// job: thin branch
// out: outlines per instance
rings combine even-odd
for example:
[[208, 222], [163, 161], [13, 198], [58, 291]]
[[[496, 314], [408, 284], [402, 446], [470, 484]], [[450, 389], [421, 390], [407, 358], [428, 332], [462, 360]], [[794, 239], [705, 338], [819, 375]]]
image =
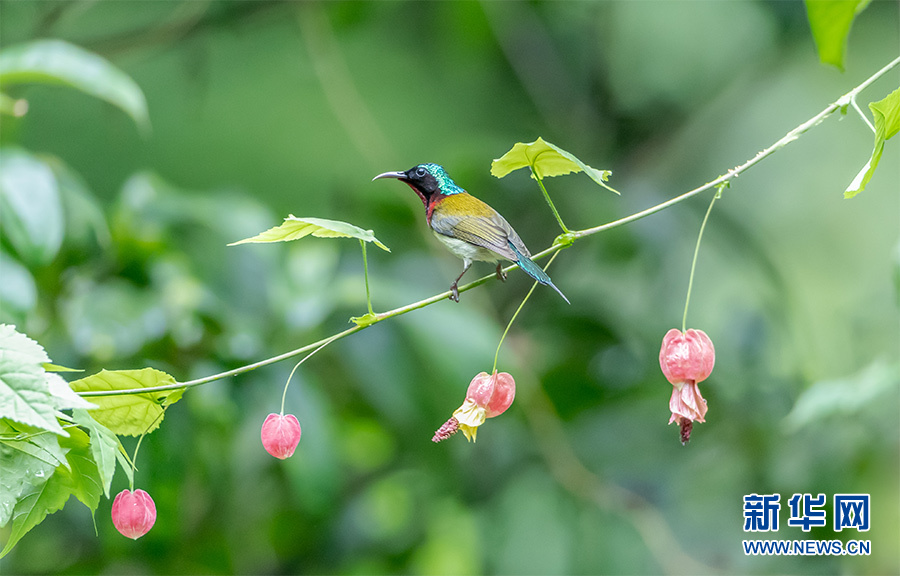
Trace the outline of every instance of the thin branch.
[[851, 103], [853, 107], [857, 112], [860, 116], [864, 122], [870, 129], [873, 133], [877, 133], [875, 128], [868, 118], [864, 113], [859, 106], [855, 97], [855, 96], [851, 99]]
[[[773, 144], [746, 162], [712, 181], [669, 200], [623, 218], [598, 226], [565, 234], [565, 244], [556, 243], [531, 257], [534, 261], [567, 247], [578, 240], [643, 218], [686, 200], [696, 195], [728, 182], [795, 140], [839, 109], [850, 104], [855, 96], [900, 63], [900, 56], [809, 120], [799, 125]], [[359, 325], [289, 352], [231, 370], [194, 380], [162, 386], [112, 391], [87, 391], [78, 393], [81, 397], [139, 394], [176, 389], [184, 389], [221, 379], [239, 375], [298, 355], [320, 346], [327, 341], [336, 341], [380, 322], [430, 305], [448, 299], [450, 295], [449, 290], [423, 300], [376, 315], [370, 323]], [[492, 273], [459, 288], [459, 294], [496, 279], [496, 275]], [[519, 266], [512, 264], [502, 270], [507, 273]]]
[[705, 191], [716, 187], [735, 178], [767, 157], [797, 139], [811, 128], [817, 125], [836, 111], [850, 104], [856, 95], [900, 63], [899, 56], [852, 90], [827, 107], [817, 115], [790, 131], [786, 135], [742, 165], [730, 170], [725, 174], [710, 182], [687, 192], [670, 200], [624, 218], [596, 227], [574, 232], [572, 236], [576, 239], [587, 236], [637, 220], [660, 211]]

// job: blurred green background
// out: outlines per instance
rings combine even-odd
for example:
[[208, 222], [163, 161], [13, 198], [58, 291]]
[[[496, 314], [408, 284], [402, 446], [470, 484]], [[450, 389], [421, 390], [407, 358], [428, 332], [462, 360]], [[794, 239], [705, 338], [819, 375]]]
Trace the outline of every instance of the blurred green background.
[[[277, 411], [291, 361], [191, 390], [141, 448], [135, 484], [153, 495], [159, 514], [155, 528], [135, 543], [114, 532], [106, 499], [96, 513], [96, 537], [89, 512], [74, 500], [27, 535], [1, 564], [5, 574], [378, 573], [467, 574], [709, 573], [884, 574], [900, 572], [900, 408], [898, 283], [900, 279], [900, 147], [892, 139], [866, 192], [849, 201], [841, 193], [871, 153], [872, 133], [852, 111], [824, 123], [735, 181], [713, 211], [701, 249], [688, 325], [708, 332], [717, 349], [716, 369], [702, 388], [710, 410], [686, 447], [667, 423], [670, 387], [658, 368], [658, 347], [667, 329], [680, 326], [692, 252], [710, 194], [581, 242], [558, 256], [551, 274], [573, 306], [546, 289], [537, 289], [504, 344], [498, 367], [515, 375], [519, 396], [510, 411], [482, 427], [477, 445], [457, 437], [436, 446], [429, 438], [459, 404], [473, 375], [489, 368], [502, 330], [531, 284], [522, 273], [386, 323], [332, 345], [297, 371], [285, 407], [300, 418], [304, 434], [294, 458], [278, 462], [262, 450], [258, 431], [267, 413]], [[393, 253], [368, 250], [374, 306], [381, 311], [445, 291], [461, 264], [429, 235], [419, 199], [402, 184], [369, 181], [376, 173], [441, 162], [458, 183], [502, 212], [535, 253], [551, 243], [558, 229], [537, 188], [524, 172], [496, 181], [489, 164], [515, 144], [542, 136], [598, 168], [611, 169], [618, 198], [578, 174], [545, 182], [570, 227], [583, 228], [619, 218], [698, 186], [750, 158], [898, 55], [898, 3], [875, 1], [853, 24], [844, 73], [819, 64], [801, 2], [68, 2], [0, 2], [0, 48], [43, 37], [66, 40], [113, 62], [135, 80], [146, 96], [152, 129], [143, 134], [122, 110], [72, 89], [34, 85], [9, 90], [30, 103], [26, 116], [2, 118], [1, 143], [43, 155], [72, 177], [63, 191], [65, 227], [47, 225], [46, 235], [65, 234], [53, 261], [23, 264], [4, 239], [0, 317], [44, 344], [54, 362], [89, 370], [157, 367], [187, 381], [283, 352], [347, 328], [347, 318], [366, 312], [358, 243], [309, 238], [291, 245], [224, 246], [275, 224], [288, 213], [344, 220], [374, 231]], [[745, 557], [742, 498], [751, 492], [782, 495], [781, 531], [750, 538], [871, 539], [869, 557]], [[831, 530], [831, 494], [871, 493], [873, 526], [866, 534]], [[828, 526], [808, 533], [786, 526], [788, 498], [796, 492], [828, 495]], [[896, 70], [862, 93], [862, 108], [898, 87]], [[492, 271], [478, 263], [470, 280]], [[112, 491], [128, 487], [120, 473]]]

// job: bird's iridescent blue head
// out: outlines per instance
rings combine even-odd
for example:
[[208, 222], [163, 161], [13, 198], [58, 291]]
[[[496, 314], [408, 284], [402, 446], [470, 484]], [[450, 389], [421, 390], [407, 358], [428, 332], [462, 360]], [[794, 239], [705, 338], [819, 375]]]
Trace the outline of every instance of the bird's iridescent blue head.
[[436, 195], [447, 196], [466, 192], [463, 188], [459, 187], [450, 177], [442, 166], [434, 163], [424, 163], [413, 167], [404, 172], [387, 172], [379, 175], [372, 179], [395, 178], [407, 183], [419, 196], [427, 206], [431, 198]]
[[450, 177], [442, 166], [434, 163], [421, 164], [406, 172], [408, 173], [413, 172], [415, 177], [430, 181], [432, 177], [436, 181], [439, 192], [444, 195], [449, 195], [466, 192], [465, 190], [458, 186]]

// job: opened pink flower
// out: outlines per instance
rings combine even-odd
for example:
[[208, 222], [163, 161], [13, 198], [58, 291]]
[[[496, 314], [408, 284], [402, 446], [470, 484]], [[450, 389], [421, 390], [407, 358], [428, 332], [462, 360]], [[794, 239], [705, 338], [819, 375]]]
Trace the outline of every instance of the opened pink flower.
[[508, 409], [515, 397], [515, 381], [509, 373], [499, 373], [495, 371], [489, 375], [485, 372], [479, 373], [471, 382], [467, 390], [466, 397], [462, 405], [455, 411], [450, 419], [435, 432], [432, 442], [439, 442], [446, 439], [461, 430], [469, 441], [475, 441], [478, 427], [490, 418], [500, 415]]
[[706, 379], [712, 371], [715, 363], [715, 351], [711, 340], [703, 331], [690, 329], [683, 333], [679, 330], [673, 328], [664, 337], [660, 352], [660, 366], [668, 381], [674, 386], [669, 404], [671, 412], [669, 423], [677, 422], [680, 426], [682, 444], [689, 441], [694, 421], [704, 423], [707, 410], [707, 404], [699, 390], [698, 383]]

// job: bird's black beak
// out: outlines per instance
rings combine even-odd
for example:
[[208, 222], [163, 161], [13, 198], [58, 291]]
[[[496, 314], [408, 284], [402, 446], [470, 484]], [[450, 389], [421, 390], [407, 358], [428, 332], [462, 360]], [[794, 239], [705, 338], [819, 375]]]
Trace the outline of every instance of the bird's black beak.
[[373, 181], [378, 179], [391, 178], [405, 180], [407, 177], [406, 173], [401, 171], [396, 172], [386, 172], [378, 175], [373, 178]]

